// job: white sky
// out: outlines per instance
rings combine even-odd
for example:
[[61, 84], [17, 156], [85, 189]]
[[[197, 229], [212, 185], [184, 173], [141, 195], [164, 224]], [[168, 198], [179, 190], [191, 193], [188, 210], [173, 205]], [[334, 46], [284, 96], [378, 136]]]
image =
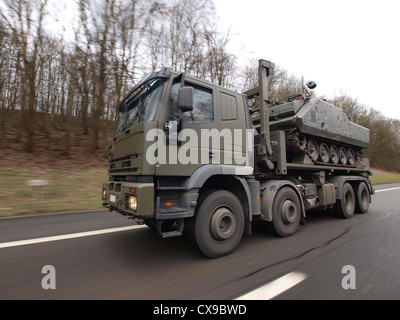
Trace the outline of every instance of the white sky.
[[[284, 68], [291, 74], [304, 78], [305, 82], [312, 80], [317, 83], [316, 94], [328, 98], [346, 93], [360, 102], [381, 112], [387, 117], [400, 119], [400, 0], [243, 0], [214, 0], [219, 17], [221, 29], [230, 29], [231, 44], [229, 50], [237, 56], [243, 66], [255, 59], [267, 59]], [[62, 34], [73, 34], [72, 23], [65, 23], [75, 3], [71, 0], [61, 2], [51, 0], [49, 10], [58, 12], [57, 19], [60, 27], [69, 28]]]
[[289, 73], [299, 77], [304, 76], [305, 82], [312, 80], [317, 83], [316, 93], [329, 98], [346, 93], [360, 102], [381, 112], [387, 117], [400, 119], [400, 0], [238, 0], [214, 0], [222, 28], [226, 29], [230, 28], [232, 41], [231, 49], [245, 65], [251, 59], [267, 59], [286, 69]]

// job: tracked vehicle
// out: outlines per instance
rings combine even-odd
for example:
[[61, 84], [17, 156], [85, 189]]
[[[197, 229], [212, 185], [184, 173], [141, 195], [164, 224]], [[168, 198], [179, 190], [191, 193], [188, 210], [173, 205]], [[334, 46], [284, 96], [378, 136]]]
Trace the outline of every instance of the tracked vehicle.
[[[286, 102], [272, 101], [265, 101], [271, 106], [269, 110], [269, 125], [271, 131], [281, 130], [285, 132], [287, 162], [294, 164], [310, 164], [348, 168], [368, 168], [368, 162], [364, 163], [362, 150], [369, 146], [369, 130], [355, 123], [339, 108], [321, 99], [312, 96], [304, 86], [304, 92], [290, 96]], [[250, 112], [254, 114], [252, 118], [253, 124], [258, 128], [260, 119], [257, 108], [250, 108]], [[311, 81], [306, 85], [310, 89], [314, 89], [317, 85]], [[252, 91], [247, 92], [248, 97], [252, 97]]]
[[195, 246], [207, 257], [214, 258], [231, 253], [237, 248], [243, 233], [251, 234], [254, 221], [262, 221], [268, 224], [273, 233], [281, 237], [293, 235], [305, 220], [307, 211], [316, 208], [329, 211], [343, 218], [351, 218], [356, 212], [367, 213], [373, 192], [368, 159], [364, 157], [362, 150], [369, 145], [369, 130], [351, 122], [341, 109], [311, 95], [309, 91], [315, 87], [315, 83], [309, 82], [302, 92], [289, 97], [285, 102], [269, 101], [268, 96], [268, 80], [274, 71], [274, 64], [265, 60], [259, 60], [259, 86], [242, 94], [166, 68], [161, 68], [150, 73], [127, 94], [120, 107], [121, 119], [109, 150], [109, 180], [103, 184], [102, 197], [104, 206], [140, 223], [155, 229], [164, 238], [190, 233]]

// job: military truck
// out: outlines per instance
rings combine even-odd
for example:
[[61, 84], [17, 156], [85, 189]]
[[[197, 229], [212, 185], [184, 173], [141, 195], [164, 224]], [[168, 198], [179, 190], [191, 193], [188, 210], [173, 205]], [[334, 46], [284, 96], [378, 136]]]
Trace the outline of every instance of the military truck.
[[187, 231], [195, 246], [207, 257], [214, 258], [229, 254], [236, 249], [244, 233], [251, 234], [253, 222], [264, 221], [278, 237], [292, 236], [304, 222], [308, 211], [314, 209], [327, 210], [340, 217], [351, 218], [356, 213], [367, 213], [374, 190], [369, 179], [371, 174], [368, 159], [363, 156], [363, 150], [369, 145], [369, 130], [352, 122], [341, 109], [312, 95], [311, 91], [317, 84], [309, 81], [301, 92], [292, 95], [285, 101], [268, 100], [268, 82], [274, 71], [274, 63], [260, 59], [258, 69], [259, 85], [242, 94], [164, 67], [153, 71], [141, 80], [126, 96], [119, 107], [121, 117], [109, 150], [109, 180], [103, 184], [102, 199], [104, 206], [155, 230], [164, 238], [178, 236]]

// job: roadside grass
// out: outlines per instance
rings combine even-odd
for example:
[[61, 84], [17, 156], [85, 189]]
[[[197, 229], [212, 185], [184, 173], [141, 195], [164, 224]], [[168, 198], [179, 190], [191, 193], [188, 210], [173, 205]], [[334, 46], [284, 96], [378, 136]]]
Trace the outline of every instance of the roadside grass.
[[[0, 217], [57, 212], [61, 212], [93, 210], [101, 209], [101, 193], [102, 183], [107, 180], [107, 170], [99, 169], [93, 169], [81, 171], [68, 171], [54, 170], [30, 171], [26, 169], [17, 170], [9, 169], [0, 169]], [[373, 173], [371, 180], [374, 185], [379, 184], [400, 183], [400, 173], [392, 173], [376, 169], [372, 169]], [[43, 179], [48, 181], [48, 184], [42, 187], [32, 187], [27, 185], [27, 181], [33, 179]]]
[[[54, 212], [94, 210], [102, 208], [101, 201], [101, 193], [102, 183], [107, 180], [107, 170], [94, 169], [83, 171], [72, 171], [64, 172], [60, 170], [50, 170], [31, 172], [24, 170], [0, 169], [0, 217]], [[48, 184], [42, 187], [33, 187], [27, 185], [27, 180], [40, 179], [47, 180]]]
[[400, 183], [400, 173], [394, 172], [387, 172], [382, 170], [376, 169], [372, 169], [370, 170], [374, 173], [373, 174], [370, 178], [370, 179], [374, 185], [383, 184]]

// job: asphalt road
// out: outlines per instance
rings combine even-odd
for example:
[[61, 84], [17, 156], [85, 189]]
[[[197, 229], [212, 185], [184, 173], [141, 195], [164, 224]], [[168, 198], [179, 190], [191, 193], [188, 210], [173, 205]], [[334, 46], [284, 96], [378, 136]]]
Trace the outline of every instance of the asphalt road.
[[[400, 299], [400, 185], [376, 186], [377, 193], [373, 197], [369, 213], [365, 215], [358, 214], [348, 221], [319, 213], [309, 213], [305, 225], [300, 227], [296, 234], [288, 238], [280, 239], [268, 234], [262, 224], [255, 226], [252, 236], [245, 235], [236, 251], [228, 256], [217, 259], [207, 259], [193, 248], [187, 236], [163, 239], [154, 231], [146, 227], [131, 229], [110, 229], [136, 225], [114, 212], [103, 211], [5, 219], [0, 219], [0, 299], [139, 299], [162, 300], [231, 300], [253, 292], [259, 288], [291, 275], [303, 275], [300, 281], [291, 283], [284, 289], [279, 283], [277, 292], [270, 296], [262, 291], [258, 299]], [[46, 279], [55, 283], [55, 289], [44, 289], [41, 284]], [[54, 266], [54, 273], [41, 271], [44, 266]], [[351, 284], [354, 288], [343, 289], [343, 283]], [[342, 270], [345, 266], [353, 267], [350, 271]], [[101, 234], [88, 231], [103, 230]], [[29, 242], [19, 242], [27, 239], [35, 239]]]

